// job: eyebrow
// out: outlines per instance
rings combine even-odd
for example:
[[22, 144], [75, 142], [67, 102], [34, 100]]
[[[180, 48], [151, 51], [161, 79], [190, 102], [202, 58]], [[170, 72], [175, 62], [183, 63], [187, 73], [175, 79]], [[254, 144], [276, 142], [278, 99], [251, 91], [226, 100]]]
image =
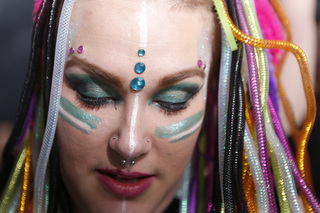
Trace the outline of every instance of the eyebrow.
[[[103, 79], [108, 83], [120, 88], [122, 87], [122, 80], [118, 77], [110, 73], [98, 66], [75, 56], [71, 58], [71, 59], [67, 61], [66, 68], [74, 66], [78, 66], [86, 71], [96, 75]], [[177, 73], [174, 73], [170, 75], [162, 77], [159, 81], [159, 86], [162, 87], [170, 86], [178, 82], [190, 77], [197, 76], [204, 78], [206, 74], [202, 71], [196, 68], [189, 68], [181, 71]]]
[[198, 77], [204, 78], [205, 77], [205, 73], [202, 71], [196, 68], [190, 68], [183, 70], [177, 73], [172, 74], [164, 77], [160, 79], [159, 84], [160, 87], [163, 87], [170, 86], [174, 84], [187, 78], [195, 76], [200, 76]]
[[104, 70], [100, 67], [87, 61], [77, 57], [72, 57], [71, 59], [67, 61], [66, 68], [74, 66], [77, 66], [88, 72], [92, 73], [92, 74], [96, 75], [104, 80], [108, 83], [120, 88], [122, 87], [122, 82], [120, 78]]

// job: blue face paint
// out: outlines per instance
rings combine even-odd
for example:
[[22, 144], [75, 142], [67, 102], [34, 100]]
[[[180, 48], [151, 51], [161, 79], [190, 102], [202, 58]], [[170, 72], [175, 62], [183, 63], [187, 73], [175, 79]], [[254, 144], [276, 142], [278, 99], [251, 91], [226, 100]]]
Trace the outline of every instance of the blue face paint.
[[162, 139], [168, 139], [171, 143], [180, 141], [186, 139], [195, 133], [200, 127], [202, 123], [202, 119], [204, 110], [201, 110], [201, 111], [183, 120], [168, 126], [161, 126], [156, 128], [155, 133], [156, 136]]
[[71, 125], [83, 132], [87, 134], [89, 134], [90, 130], [98, 128], [97, 127], [97, 126], [102, 120], [101, 118], [94, 116], [84, 111], [83, 111], [75, 106], [69, 101], [65, 98], [61, 97], [60, 101], [60, 105], [61, 107], [59, 113], [60, 116], [67, 122]]

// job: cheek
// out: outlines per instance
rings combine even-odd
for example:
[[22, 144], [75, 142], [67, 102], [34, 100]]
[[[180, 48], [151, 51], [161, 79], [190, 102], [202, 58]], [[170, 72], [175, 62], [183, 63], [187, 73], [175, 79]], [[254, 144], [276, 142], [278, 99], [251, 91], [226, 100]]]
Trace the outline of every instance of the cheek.
[[59, 117], [58, 121], [56, 138], [57, 140], [61, 165], [63, 167], [68, 170], [77, 170], [77, 172], [85, 171], [89, 169], [98, 161], [96, 160], [105, 156], [107, 143], [103, 138], [106, 138], [106, 136], [100, 135], [98, 128], [89, 134], [84, 133], [77, 129], [72, 126], [64, 120]]

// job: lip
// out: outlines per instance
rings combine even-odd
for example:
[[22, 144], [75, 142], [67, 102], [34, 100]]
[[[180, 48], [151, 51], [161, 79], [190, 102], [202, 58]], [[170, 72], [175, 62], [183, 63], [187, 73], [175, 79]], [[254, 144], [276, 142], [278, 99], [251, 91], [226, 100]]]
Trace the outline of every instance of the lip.
[[100, 170], [98, 168], [97, 173], [98, 178], [101, 183], [107, 190], [116, 195], [123, 197], [136, 197], [140, 195], [146, 191], [151, 185], [154, 179], [154, 175], [144, 173], [136, 172], [127, 172], [123, 170], [110, 169]]

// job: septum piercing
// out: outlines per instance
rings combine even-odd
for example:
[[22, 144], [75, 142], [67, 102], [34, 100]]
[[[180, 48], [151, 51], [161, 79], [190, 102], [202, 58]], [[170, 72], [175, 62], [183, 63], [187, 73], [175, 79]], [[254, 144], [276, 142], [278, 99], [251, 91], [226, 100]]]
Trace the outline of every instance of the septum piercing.
[[[122, 157], [122, 163], [123, 165], [126, 164], [127, 161], [126, 161], [124, 157]], [[135, 163], [136, 157], [135, 159], [131, 161], [131, 165], [135, 165]]]
[[135, 165], [135, 159], [131, 161], [131, 165]]
[[126, 160], [122, 157], [122, 163], [123, 165], [126, 164]]

